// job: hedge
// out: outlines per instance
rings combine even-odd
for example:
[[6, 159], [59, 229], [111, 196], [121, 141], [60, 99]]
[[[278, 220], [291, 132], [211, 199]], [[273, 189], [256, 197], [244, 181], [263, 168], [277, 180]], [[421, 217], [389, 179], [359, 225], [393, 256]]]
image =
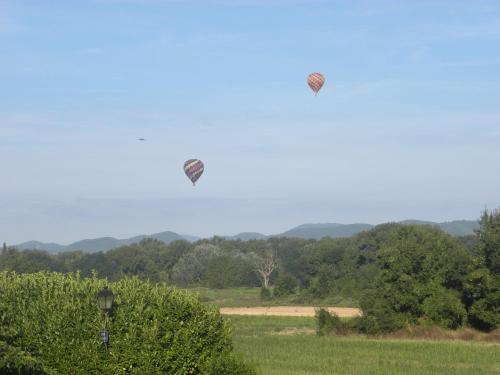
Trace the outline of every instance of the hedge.
[[[224, 375], [224, 368], [238, 369], [238, 374], [254, 374], [253, 370], [233, 357], [229, 326], [224, 321], [215, 307], [202, 305], [197, 298], [189, 293], [162, 285], [156, 285], [134, 278], [128, 278], [112, 283], [96, 277], [82, 278], [77, 274], [42, 273], [28, 274], [18, 274], [11, 272], [0, 272], [0, 327], [9, 327], [8, 340], [10, 345], [30, 354], [45, 366], [63, 374], [198, 374], [213, 373], [215, 368]], [[99, 333], [102, 329], [104, 320], [96, 302], [96, 293], [106, 285], [115, 293], [115, 304], [109, 322], [110, 343], [108, 352], [100, 342]]]

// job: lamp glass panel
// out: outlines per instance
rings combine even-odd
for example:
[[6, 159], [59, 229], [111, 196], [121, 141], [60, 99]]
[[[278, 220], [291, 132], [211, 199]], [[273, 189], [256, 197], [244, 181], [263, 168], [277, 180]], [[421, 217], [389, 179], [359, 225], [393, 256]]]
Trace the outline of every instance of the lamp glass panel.
[[112, 294], [108, 294], [106, 297], [106, 307], [104, 307], [108, 310], [111, 309], [113, 302], [113, 296]]
[[98, 299], [99, 307], [102, 310], [106, 309], [106, 297], [101, 295], [100, 295]]

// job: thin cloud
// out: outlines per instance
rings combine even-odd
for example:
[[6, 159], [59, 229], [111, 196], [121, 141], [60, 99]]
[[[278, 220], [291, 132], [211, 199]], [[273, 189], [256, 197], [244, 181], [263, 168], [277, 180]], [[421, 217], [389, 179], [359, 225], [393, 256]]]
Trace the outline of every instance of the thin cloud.
[[236, 6], [280, 6], [301, 5], [324, 4], [328, 4], [332, 1], [324, 0], [95, 0], [95, 2], [100, 3], [123, 4], [148, 5], [164, 5], [168, 4], [189, 5], [213, 5]]

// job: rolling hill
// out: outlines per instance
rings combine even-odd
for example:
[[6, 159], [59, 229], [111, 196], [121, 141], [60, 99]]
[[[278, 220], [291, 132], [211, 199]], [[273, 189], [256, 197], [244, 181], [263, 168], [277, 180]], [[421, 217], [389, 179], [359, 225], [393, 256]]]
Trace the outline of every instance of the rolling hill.
[[14, 246], [17, 248], [22, 250], [29, 249], [44, 250], [52, 253], [66, 251], [74, 251], [79, 250], [89, 252], [105, 251], [122, 246], [137, 243], [146, 238], [152, 238], [168, 243], [178, 240], [186, 240], [192, 242], [198, 241], [199, 237], [191, 236], [183, 236], [171, 231], [166, 231], [148, 235], [140, 235], [125, 239], [118, 239], [111, 237], [104, 237], [93, 239], [86, 239], [75, 242], [65, 246], [53, 243], [46, 243], [34, 241], [25, 242]]
[[349, 237], [362, 231], [371, 229], [374, 225], [366, 224], [346, 224], [348, 225], [333, 223], [331, 224], [304, 224], [291, 229], [278, 235], [280, 237], [291, 237], [309, 239], [320, 239], [324, 237], [330, 237], [334, 238], [341, 237]]
[[[33, 249], [42, 250], [54, 253], [55, 252], [79, 250], [88, 252], [105, 251], [122, 246], [137, 243], [146, 238], [153, 238], [168, 243], [178, 240], [186, 240], [191, 242], [195, 242], [201, 238], [190, 235], [180, 235], [171, 231], [166, 231], [148, 235], [140, 235], [125, 239], [118, 239], [111, 237], [104, 237], [93, 239], [86, 239], [72, 243], [66, 246], [54, 243], [46, 243], [35, 241], [24, 242], [15, 246], [17, 248], [22, 250], [27, 249]], [[271, 235], [270, 236], [255, 232], [243, 232], [233, 236], [220, 236], [228, 240], [240, 240], [244, 241], [258, 239], [264, 239], [272, 237], [284, 237], [310, 239], [320, 239], [324, 237], [330, 237], [334, 238], [343, 237], [349, 237], [363, 231], [371, 229], [374, 225], [362, 223], [349, 224], [327, 223], [319, 224], [303, 224], [279, 234]], [[437, 227], [450, 234], [456, 236], [460, 236], [473, 234], [479, 227], [479, 222], [470, 220], [461, 220], [438, 223], [426, 221], [414, 220], [406, 220], [399, 222], [405, 224], [428, 225]]]

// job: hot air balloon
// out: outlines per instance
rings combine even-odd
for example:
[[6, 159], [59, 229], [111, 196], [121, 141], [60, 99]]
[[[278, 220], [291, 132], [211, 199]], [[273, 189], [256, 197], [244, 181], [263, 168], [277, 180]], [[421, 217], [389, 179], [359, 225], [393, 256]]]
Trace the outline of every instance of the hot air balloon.
[[308, 77], [307, 82], [308, 84], [315, 93], [316, 96], [317, 94], [323, 85], [325, 81], [325, 80], [324, 76], [320, 73], [316, 72], [315, 73], [311, 73]]
[[184, 164], [184, 169], [185, 173], [192, 182], [194, 187], [196, 181], [197, 181], [202, 174], [204, 170], [204, 165], [202, 161], [197, 159], [188, 159]]

